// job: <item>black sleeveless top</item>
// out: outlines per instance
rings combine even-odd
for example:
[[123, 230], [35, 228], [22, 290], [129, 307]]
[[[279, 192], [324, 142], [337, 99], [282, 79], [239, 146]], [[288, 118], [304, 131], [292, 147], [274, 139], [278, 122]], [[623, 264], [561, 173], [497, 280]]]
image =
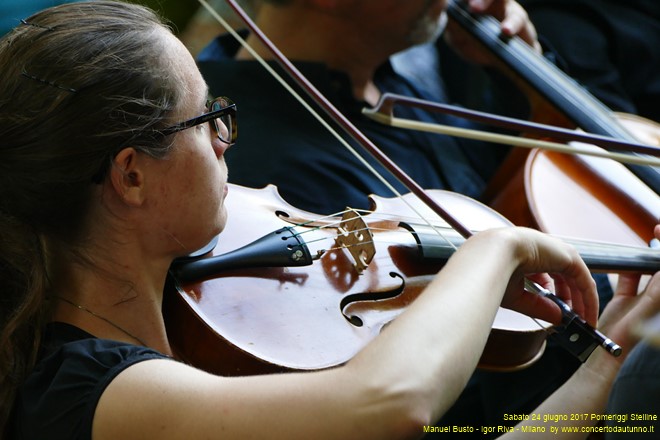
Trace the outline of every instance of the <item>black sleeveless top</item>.
[[106, 387], [118, 374], [131, 365], [146, 360], [168, 358], [167, 356], [148, 348], [111, 340], [99, 339], [72, 325], [61, 323], [51, 323], [47, 327], [43, 346], [38, 363], [23, 385], [19, 389], [12, 416], [12, 439], [83, 439], [87, 440], [91, 439], [93, 417], [99, 400]]

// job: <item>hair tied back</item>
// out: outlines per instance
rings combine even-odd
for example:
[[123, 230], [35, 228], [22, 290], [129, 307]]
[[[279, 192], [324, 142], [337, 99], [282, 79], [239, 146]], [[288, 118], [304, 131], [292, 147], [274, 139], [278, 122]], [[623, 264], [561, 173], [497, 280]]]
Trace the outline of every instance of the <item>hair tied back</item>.
[[20, 20], [23, 25], [30, 26], [46, 30], [51, 31], [52, 31], [56, 28], [41, 25], [30, 22], [24, 19], [22, 19]]
[[77, 91], [78, 90], [65, 86], [63, 86], [54, 82], [39, 78], [35, 76], [31, 75], [24, 71], [20, 73], [22, 76], [39, 82], [62, 90], [68, 91], [72, 93], [76, 93]]

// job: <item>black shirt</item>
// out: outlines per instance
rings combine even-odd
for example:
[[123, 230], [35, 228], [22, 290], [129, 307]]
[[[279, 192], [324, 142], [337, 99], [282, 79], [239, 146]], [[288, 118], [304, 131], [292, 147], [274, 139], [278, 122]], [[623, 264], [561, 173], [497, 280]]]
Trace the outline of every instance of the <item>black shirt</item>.
[[151, 349], [121, 342], [97, 338], [74, 326], [63, 323], [48, 324], [41, 356], [35, 368], [24, 384], [20, 387], [16, 401], [12, 421], [13, 439], [68, 439], [91, 439], [93, 417], [99, 400], [105, 389], [116, 376], [131, 365], [144, 360], [166, 358], [168, 357]]
[[660, 74], [660, 3], [656, 0], [520, 0], [521, 4], [526, 8], [541, 37], [552, 46], [562, 68], [595, 96], [613, 110], [640, 115], [655, 121], [660, 121]]

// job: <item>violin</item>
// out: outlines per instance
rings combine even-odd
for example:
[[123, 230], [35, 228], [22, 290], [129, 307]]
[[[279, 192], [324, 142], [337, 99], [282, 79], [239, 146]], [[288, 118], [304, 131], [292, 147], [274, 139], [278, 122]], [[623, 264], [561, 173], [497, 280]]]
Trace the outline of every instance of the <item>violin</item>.
[[[164, 313], [174, 351], [185, 361], [215, 374], [238, 375], [331, 368], [345, 363], [374, 338], [417, 297], [464, 239], [436, 214], [410, 193], [398, 199], [371, 196], [372, 210], [364, 213], [348, 209], [339, 216], [322, 216], [297, 209], [284, 202], [273, 185], [262, 189], [253, 189], [230, 184], [225, 204], [231, 215], [217, 243], [173, 264], [164, 301]], [[500, 307], [479, 365], [482, 369], [509, 371], [524, 368], [541, 356], [551, 325]], [[650, 249], [581, 241], [572, 241], [592, 270], [653, 273], [660, 267], [660, 255]], [[447, 191], [431, 190], [429, 195], [452, 211], [472, 231], [510, 225], [504, 217], [488, 207], [465, 196]], [[420, 212], [431, 224], [419, 221]]]
[[[635, 165], [624, 166], [604, 160], [586, 157], [568, 156], [559, 153], [537, 150], [529, 155], [516, 150], [493, 181], [485, 196], [487, 203], [518, 225], [532, 226], [553, 234], [570, 235], [596, 240], [606, 240], [629, 244], [647, 243], [653, 238], [652, 231], [660, 216], [660, 168]], [[463, 1], [452, 1], [447, 10], [449, 17], [474, 37], [497, 58], [499, 68], [510, 76], [529, 98], [533, 120], [565, 127], [579, 127], [589, 133], [630, 141], [638, 140], [650, 145], [660, 145], [660, 127], [655, 122], [633, 115], [615, 114], [577, 83], [544, 58], [539, 56], [518, 38], [502, 38], [498, 21], [491, 17], [471, 14]]]

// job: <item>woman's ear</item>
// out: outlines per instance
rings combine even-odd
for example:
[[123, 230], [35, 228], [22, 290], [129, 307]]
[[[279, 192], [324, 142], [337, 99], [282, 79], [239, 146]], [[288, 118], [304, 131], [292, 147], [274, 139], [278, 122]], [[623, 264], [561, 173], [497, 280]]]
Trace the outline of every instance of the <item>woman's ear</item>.
[[118, 197], [126, 203], [132, 206], [141, 206], [144, 201], [144, 174], [140, 167], [139, 153], [136, 149], [129, 147], [120, 151], [115, 157], [110, 168], [110, 182]]

